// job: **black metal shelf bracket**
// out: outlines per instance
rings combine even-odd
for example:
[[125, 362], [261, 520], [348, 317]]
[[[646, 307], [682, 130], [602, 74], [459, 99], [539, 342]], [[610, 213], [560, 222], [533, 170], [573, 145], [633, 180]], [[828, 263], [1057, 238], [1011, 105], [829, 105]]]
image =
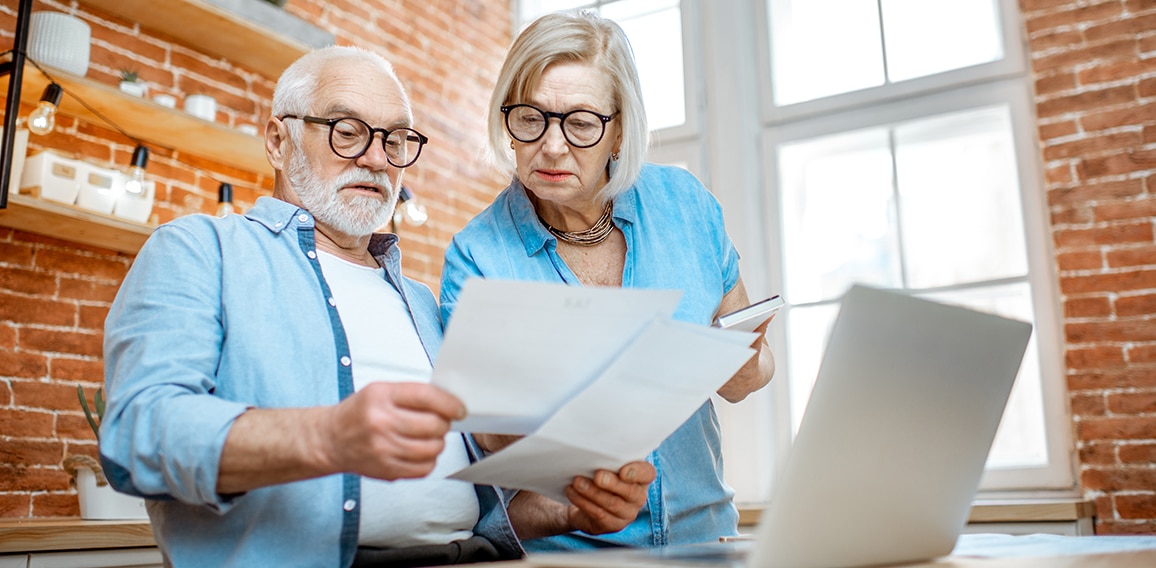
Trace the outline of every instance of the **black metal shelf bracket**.
[[3, 132], [0, 138], [0, 210], [7, 207], [13, 161], [14, 143], [21, 98], [21, 90], [28, 38], [32, 0], [19, 0], [14, 41], [10, 60], [0, 64], [0, 76], [10, 75], [6, 99]]

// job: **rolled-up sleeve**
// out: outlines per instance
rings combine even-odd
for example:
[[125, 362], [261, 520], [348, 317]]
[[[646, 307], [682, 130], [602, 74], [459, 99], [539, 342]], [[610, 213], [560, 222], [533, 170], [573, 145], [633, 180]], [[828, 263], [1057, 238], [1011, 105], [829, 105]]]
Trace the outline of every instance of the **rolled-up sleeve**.
[[104, 349], [107, 408], [101, 427], [101, 458], [111, 484], [122, 492], [153, 498], [172, 499], [224, 512], [232, 501], [216, 493], [221, 452], [231, 424], [248, 406], [213, 396], [224, 334], [221, 311], [221, 261], [213, 242], [207, 242], [182, 226], [165, 225], [156, 230], [137, 256], [106, 319]]

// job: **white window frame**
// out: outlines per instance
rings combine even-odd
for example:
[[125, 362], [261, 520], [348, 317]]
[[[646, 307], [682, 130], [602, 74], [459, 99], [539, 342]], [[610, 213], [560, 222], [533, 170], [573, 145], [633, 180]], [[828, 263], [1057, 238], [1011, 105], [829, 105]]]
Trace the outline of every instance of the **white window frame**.
[[1021, 17], [1017, 3], [1006, 0], [998, 0], [1000, 18], [1003, 25], [1002, 36], [1005, 53], [1005, 58], [988, 63], [909, 80], [784, 106], [776, 106], [773, 101], [773, 88], [770, 70], [773, 47], [770, 43], [766, 2], [762, 0], [743, 0], [751, 3], [756, 12], [752, 16], [758, 27], [759, 39], [759, 72], [761, 93], [767, 93], [763, 98], [762, 113], [765, 124], [771, 125], [829, 113], [858, 106], [899, 99], [944, 88], [984, 82], [1007, 77], [1026, 77], [1028, 71], [1024, 48], [1025, 41], [1019, 24]]
[[[1019, 6], [1012, 0], [999, 0], [1005, 51], [1004, 59], [963, 69], [776, 108], [771, 97], [770, 44], [765, 1], [753, 0], [760, 41], [760, 77], [763, 125], [762, 146], [764, 199], [750, 197], [749, 206], [761, 205], [766, 224], [764, 237], [768, 244], [767, 279], [775, 290], [783, 287], [782, 239], [778, 211], [776, 147], [783, 143], [994, 104], [1007, 105], [1011, 112], [1028, 254], [1028, 281], [1032, 287], [1036, 345], [1039, 352], [1048, 464], [1038, 468], [986, 470], [980, 490], [995, 496], [1025, 491], [1034, 494], [1075, 491], [1075, 462], [1070, 430], [1060, 316], [1061, 310], [1037, 138], [1034, 102], [1024, 49]], [[791, 443], [789, 381], [777, 380], [772, 383], [776, 463], [782, 463]], [[785, 369], [786, 339], [780, 334], [772, 340], [780, 370]], [[779, 316], [785, 320], [791, 316], [789, 308]]]
[[[779, 219], [776, 147], [792, 141], [889, 124], [935, 115], [994, 105], [1007, 105], [1011, 110], [1020, 186], [1028, 255], [1028, 279], [1033, 291], [1033, 309], [1036, 321], [1034, 332], [1039, 355], [1049, 465], [1039, 468], [988, 470], [981, 485], [986, 490], [1037, 489], [1068, 489], [1073, 487], [1072, 456], [1064, 381], [1063, 346], [1059, 322], [1060, 306], [1053, 269], [1054, 260], [1043, 194], [1030, 91], [1022, 80], [1007, 79], [989, 83], [871, 106], [870, 113], [859, 108], [826, 115], [802, 122], [779, 124], [763, 132], [764, 163], [768, 165], [764, 182], [769, 194], [763, 213], [766, 219]], [[787, 380], [774, 383], [778, 460], [784, 458], [790, 442], [791, 422]], [[779, 223], [768, 223], [766, 237], [772, 250], [782, 250], [782, 236]], [[780, 342], [775, 351], [782, 370], [786, 344]], [[772, 280], [780, 287], [784, 284], [781, 271], [775, 271]], [[789, 308], [779, 317], [790, 318]]]

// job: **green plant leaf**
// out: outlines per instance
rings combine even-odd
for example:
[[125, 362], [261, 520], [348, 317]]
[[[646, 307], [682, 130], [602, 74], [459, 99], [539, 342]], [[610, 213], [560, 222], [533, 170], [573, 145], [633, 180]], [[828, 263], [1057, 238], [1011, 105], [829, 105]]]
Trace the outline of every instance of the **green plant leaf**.
[[[84, 391], [82, 386], [78, 385], [77, 388], [78, 398], [90, 427], [94, 433], [98, 442], [100, 438], [99, 431], [99, 425], [93, 416], [85, 396]], [[102, 389], [99, 388], [94, 398], [95, 405], [97, 412], [97, 418], [102, 418], [104, 402], [103, 400]]]
[[102, 421], [105, 411], [106, 406], [103, 394], [103, 387], [99, 387], [94, 396], [95, 410], [96, 410], [97, 418]]

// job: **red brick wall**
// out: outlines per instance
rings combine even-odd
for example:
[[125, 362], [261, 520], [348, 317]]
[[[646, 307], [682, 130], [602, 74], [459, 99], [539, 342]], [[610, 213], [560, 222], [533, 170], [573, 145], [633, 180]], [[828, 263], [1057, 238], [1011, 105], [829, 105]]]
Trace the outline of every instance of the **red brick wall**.
[[1152, 0], [1021, 0], [1035, 80], [1039, 130], [1060, 286], [1063, 295], [1067, 377], [1079, 463], [1079, 481], [1086, 495], [1096, 501], [1097, 533], [1156, 533], [1156, 245], [1153, 224], [1156, 207], [1156, 3]]
[[[101, 351], [103, 320], [133, 257], [115, 252], [0, 227], [0, 517], [37, 517], [80, 514], [77, 498], [60, 463], [71, 453], [96, 454], [96, 444], [76, 400], [76, 385], [93, 390], [103, 382]], [[400, 226], [407, 272], [437, 288], [444, 245], [505, 183], [476, 159], [484, 140], [483, 110], [510, 38], [509, 0], [474, 0], [459, 2], [427, 2], [423, 0], [289, 0], [285, 10], [335, 34], [338, 44], [354, 44], [377, 50], [393, 61], [412, 98], [417, 128], [432, 139], [417, 165], [407, 170], [405, 181], [427, 205], [431, 219], [423, 227]], [[115, 85], [120, 68], [135, 67], [153, 94], [166, 92], [179, 98], [198, 91], [214, 95], [218, 102], [217, 121], [228, 126], [265, 123], [275, 80], [171, 41], [127, 21], [74, 2], [51, 0], [35, 3], [34, 9], [71, 13], [84, 19], [93, 30], [88, 78]], [[237, 204], [244, 209], [272, 190], [271, 170], [261, 176], [185, 154], [154, 149], [147, 172], [157, 183], [156, 221], [163, 222], [187, 213], [214, 211], [219, 181], [233, 182]], [[49, 148], [105, 166], [126, 167], [133, 149], [130, 141], [103, 124], [88, 124], [60, 115], [52, 135], [31, 137], [30, 150]], [[10, 49], [15, 26], [16, 0], [0, 0], [0, 48]]]

